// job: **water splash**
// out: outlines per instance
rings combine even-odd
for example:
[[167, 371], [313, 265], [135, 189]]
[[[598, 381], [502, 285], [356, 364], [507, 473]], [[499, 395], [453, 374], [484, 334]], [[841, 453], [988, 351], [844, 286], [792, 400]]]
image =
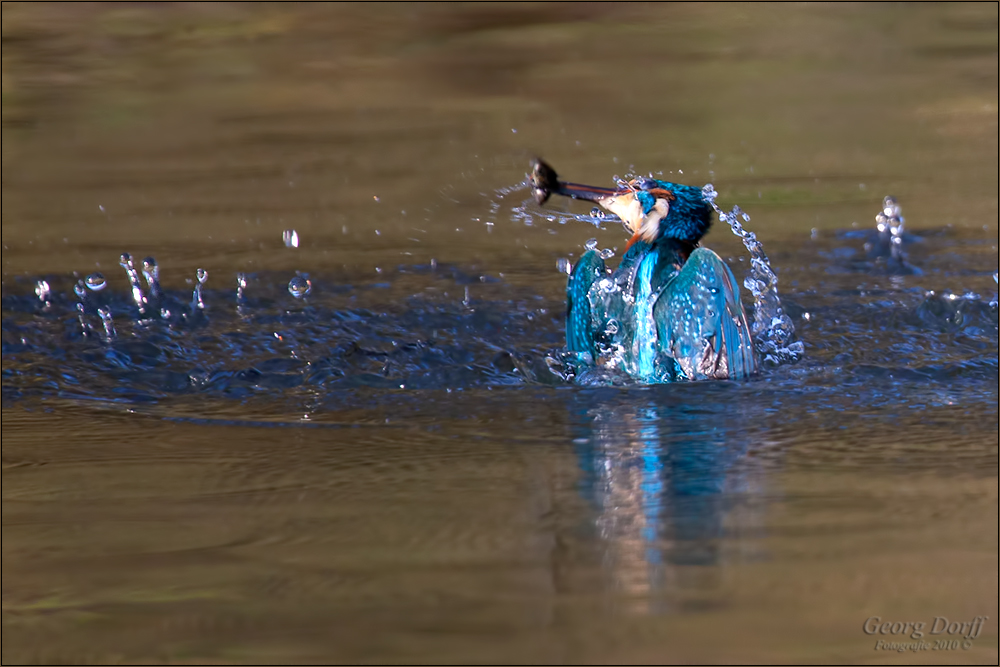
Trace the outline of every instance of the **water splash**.
[[719, 216], [720, 220], [730, 226], [734, 234], [740, 238], [751, 255], [751, 269], [743, 284], [754, 296], [754, 320], [751, 326], [751, 333], [758, 351], [765, 363], [777, 364], [799, 360], [804, 352], [804, 344], [800, 341], [792, 342], [795, 330], [792, 321], [784, 311], [777, 290], [778, 280], [756, 235], [744, 229], [741, 223], [750, 221], [750, 217], [736, 205], [728, 214], [715, 203], [718, 194], [710, 183], [702, 189], [703, 196]]
[[51, 302], [49, 298], [51, 294], [51, 288], [48, 282], [44, 280], [37, 280], [34, 292], [42, 304], [43, 309], [47, 309], [51, 307]]
[[196, 277], [197, 281], [193, 290], [191, 308], [192, 314], [202, 310], [206, 307], [203, 300], [203, 286], [207, 280], [208, 272], [202, 268], [198, 268], [196, 272]]
[[145, 315], [147, 300], [143, 294], [139, 278], [138, 272], [135, 267], [132, 257], [127, 251], [120, 256], [120, 265], [125, 269], [130, 283], [133, 300], [141, 315]]
[[[531, 184], [528, 174], [525, 174], [525, 178], [520, 182], [511, 186], [503, 187], [493, 190], [493, 196], [490, 200], [489, 209], [489, 213], [491, 217], [495, 217], [499, 212], [502, 205], [502, 201], [512, 194], [529, 188]], [[526, 207], [529, 200], [525, 200], [521, 205], [513, 208], [511, 219], [514, 221], [521, 221], [530, 226], [533, 215]], [[494, 222], [493, 220], [487, 220], [488, 224]]]
[[83, 280], [79, 280], [74, 286], [74, 292], [79, 299], [76, 305], [76, 309], [78, 316], [81, 332], [84, 336], [89, 335], [92, 329], [91, 325], [87, 321], [86, 311], [87, 297], [87, 289]]
[[110, 341], [117, 337], [117, 333], [114, 325], [110, 308], [103, 306], [98, 309], [98, 313], [102, 321], [104, 327], [106, 339]]
[[901, 214], [901, 208], [897, 200], [891, 196], [886, 196], [883, 201], [882, 207], [875, 218], [877, 234], [866, 242], [864, 246], [869, 258], [892, 274], [901, 275], [918, 275], [922, 273], [920, 269], [909, 264], [906, 253], [903, 248], [905, 242], [910, 241], [904, 233], [905, 221]]
[[142, 267], [143, 275], [146, 281], [150, 294], [150, 298], [157, 299], [160, 297], [162, 291], [159, 282], [159, 267], [154, 257], [148, 256], [143, 260]]
[[292, 229], [284, 230], [282, 236], [284, 245], [289, 248], [298, 248], [299, 244], [299, 236], [296, 230]]
[[901, 208], [895, 198], [891, 196], [886, 196], [883, 201], [883, 207], [881, 212], [876, 216], [877, 228], [881, 234], [887, 231], [892, 235], [893, 243], [897, 245], [901, 244], [905, 221], [901, 214]]
[[242, 304], [245, 299], [245, 291], [248, 283], [248, 279], [245, 273], [239, 272], [236, 277], [237, 279], [237, 292], [236, 296], [237, 304]]

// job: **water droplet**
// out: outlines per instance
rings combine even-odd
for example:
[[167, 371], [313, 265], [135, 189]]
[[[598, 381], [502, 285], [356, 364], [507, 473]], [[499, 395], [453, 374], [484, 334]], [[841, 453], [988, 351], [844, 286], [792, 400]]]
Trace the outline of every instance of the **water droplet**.
[[208, 272], [202, 268], [198, 268], [196, 272], [197, 281], [193, 290], [191, 307], [192, 313], [205, 308], [202, 291], [203, 286], [206, 281], [208, 276]]
[[147, 256], [142, 263], [142, 271], [148, 287], [150, 291], [151, 297], [155, 298], [159, 296], [160, 288], [158, 279], [159, 269], [157, 262], [152, 256]]
[[285, 246], [289, 248], [297, 248], [299, 245], [299, 237], [296, 230], [284, 230], [282, 235], [283, 241]]
[[300, 276], [295, 276], [288, 282], [288, 292], [294, 297], [298, 299], [304, 298], [306, 296], [311, 292], [311, 282], [306, 277]]
[[85, 283], [90, 290], [96, 292], [103, 290], [106, 286], [106, 281], [103, 275], [98, 271], [87, 276]]
[[566, 258], [558, 258], [556, 265], [557, 270], [561, 273], [568, 275], [570, 274], [572, 269], [571, 262]]
[[377, 195], [373, 195], [373, 200], [376, 202], [380, 202], [380, 197]]
[[589, 251], [597, 248], [598, 244], [598, 240], [595, 238], [590, 238], [585, 244], [585, 249]]
[[109, 340], [116, 337], [116, 333], [110, 309], [105, 306], [98, 309], [98, 313], [102, 321], [106, 335]]
[[85, 299], [87, 293], [84, 281], [80, 279], [74, 287], [74, 291], [77, 296], [81, 299]]
[[145, 315], [146, 299], [142, 291], [138, 273], [134, 266], [132, 256], [127, 251], [120, 256], [120, 264], [126, 271], [129, 280], [132, 296], [140, 315]]
[[604, 260], [609, 259], [615, 255], [615, 251], [611, 248], [607, 248], [599, 251], [599, 256]]
[[244, 294], [248, 283], [247, 277], [245, 273], [239, 272], [236, 277], [237, 281], [237, 302], [241, 302], [244, 298]]
[[[739, 220], [749, 223], [749, 217], [736, 206], [727, 214], [715, 202], [717, 194], [710, 183], [701, 189], [704, 200], [712, 206], [722, 222], [728, 223], [734, 234], [741, 238], [751, 257], [751, 269], [743, 284], [753, 294], [755, 303], [754, 320], [751, 328], [756, 347], [761, 354], [773, 352], [778, 360], [792, 360], [798, 358], [795, 344], [789, 344], [794, 332], [794, 327], [789, 319], [783, 314], [780, 299], [776, 290], [777, 279], [761, 244], [754, 233], [745, 230]], [[775, 318], [780, 324], [775, 325]]]
[[613, 336], [618, 333], [619, 329], [619, 323], [614, 319], [610, 319], [605, 328], [606, 335]]
[[43, 302], [47, 301], [51, 291], [50, 285], [44, 280], [40, 280], [36, 282], [35, 292], [36, 296]]

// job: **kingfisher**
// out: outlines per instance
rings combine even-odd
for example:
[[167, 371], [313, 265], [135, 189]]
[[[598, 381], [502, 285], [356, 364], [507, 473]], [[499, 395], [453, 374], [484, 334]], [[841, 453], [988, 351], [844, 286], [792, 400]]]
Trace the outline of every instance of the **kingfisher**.
[[734, 275], [719, 255], [699, 243], [711, 226], [713, 210], [700, 188], [642, 177], [619, 183], [617, 188], [604, 188], [561, 181], [553, 168], [538, 158], [532, 162], [530, 181], [533, 197], [542, 206], [553, 194], [596, 203], [619, 218], [631, 235], [618, 268], [610, 272], [598, 250], [588, 249], [573, 266], [567, 283], [566, 348], [584, 368], [601, 368], [624, 374], [643, 384], [714, 379], [744, 379], [758, 372], [758, 360]]

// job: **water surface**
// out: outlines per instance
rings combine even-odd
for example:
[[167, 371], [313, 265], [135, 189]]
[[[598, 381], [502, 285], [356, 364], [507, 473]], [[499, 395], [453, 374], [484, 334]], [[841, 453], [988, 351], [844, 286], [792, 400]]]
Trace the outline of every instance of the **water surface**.
[[[997, 13], [995, 5], [837, 5], [225, 6], [3, 5], [2, 337], [3, 351], [3, 660], [14, 662], [997, 662]], [[564, 280], [556, 261], [579, 256], [588, 238], [620, 251], [627, 237], [619, 227], [575, 220], [590, 207], [568, 202], [537, 209], [520, 183], [534, 153], [574, 180], [610, 185], [615, 174], [656, 172], [698, 186], [713, 182], [724, 209], [739, 203], [766, 249], [805, 356], [751, 380], [650, 387], [579, 387], [552, 374], [546, 361], [563, 344]], [[874, 615], [896, 621], [991, 619], [966, 651], [884, 652], [861, 628]], [[874, 219], [886, 194], [897, 196], [906, 218], [905, 265], [879, 256]], [[145, 317], [138, 312], [119, 257], [157, 260], [163, 296]], [[705, 240], [744, 278], [748, 253], [722, 223]], [[108, 287], [88, 290], [82, 326], [74, 286], [97, 271]], [[192, 305], [198, 268], [207, 270], [200, 306]], [[296, 299], [288, 283], [309, 279], [309, 295]], [[97, 309], [107, 308], [116, 334], [109, 338]]]

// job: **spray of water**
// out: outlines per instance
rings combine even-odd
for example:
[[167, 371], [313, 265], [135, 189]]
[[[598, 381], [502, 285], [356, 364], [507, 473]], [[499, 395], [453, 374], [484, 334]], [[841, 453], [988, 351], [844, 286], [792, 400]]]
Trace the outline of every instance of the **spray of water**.
[[203, 286], [207, 280], [208, 272], [202, 268], [198, 268], [196, 272], [196, 283], [192, 294], [191, 311], [193, 315], [205, 308], [202, 292]]
[[776, 364], [798, 360], [805, 351], [802, 341], [792, 341], [795, 329], [791, 319], [784, 313], [777, 290], [778, 280], [756, 235], [743, 227], [743, 222], [750, 222], [750, 217], [737, 206], [727, 213], [715, 203], [718, 194], [710, 183], [701, 190], [705, 199], [717, 213], [721, 221], [729, 225], [733, 233], [741, 239], [751, 256], [751, 269], [743, 284], [754, 297], [754, 320], [751, 326], [751, 332], [758, 352], [765, 363]]
[[74, 292], [77, 296], [79, 300], [76, 305], [76, 309], [78, 315], [81, 332], [84, 336], [90, 335], [91, 327], [87, 320], [86, 312], [87, 302], [87, 290], [83, 280], [79, 280], [74, 287]]
[[151, 299], [159, 299], [161, 292], [159, 281], [159, 267], [154, 257], [148, 256], [143, 260], [142, 267], [142, 271], [148, 287]]
[[98, 313], [104, 327], [106, 338], [109, 342], [117, 337], [117, 333], [114, 325], [110, 308], [103, 306], [98, 309]]
[[138, 272], [135, 267], [132, 256], [126, 252], [121, 255], [120, 260], [120, 264], [125, 270], [127, 274], [131, 288], [132, 296], [140, 315], [145, 315], [147, 302], [142, 290]]
[[51, 293], [51, 288], [48, 282], [44, 280], [39, 280], [36, 282], [35, 293], [42, 305], [43, 310], [48, 310], [51, 306], [51, 301], [49, 300]]

